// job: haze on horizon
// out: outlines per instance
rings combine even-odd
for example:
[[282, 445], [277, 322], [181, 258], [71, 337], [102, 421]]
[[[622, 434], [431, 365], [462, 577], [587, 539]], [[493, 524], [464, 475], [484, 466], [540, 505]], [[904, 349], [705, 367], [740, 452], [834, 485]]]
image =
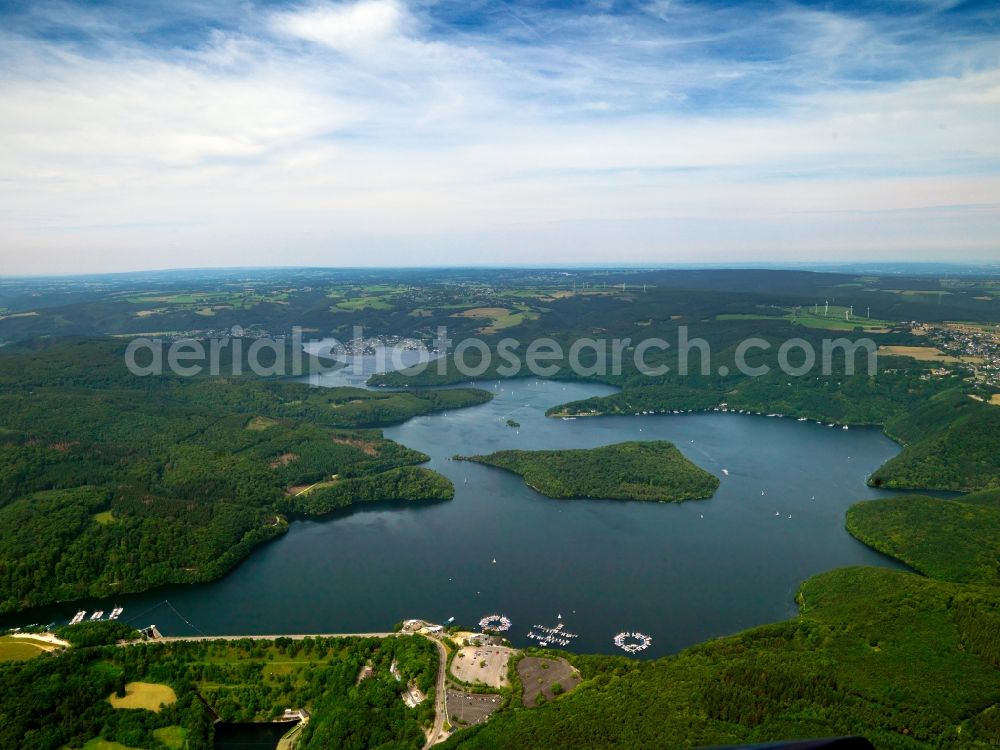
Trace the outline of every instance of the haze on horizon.
[[657, 0], [646, 2], [436, 2], [429, 0], [216, 3], [188, 0], [169, 3], [44, 2], [0, 4], [0, 275], [233, 266], [357, 266], [904, 261], [995, 261], [1000, 259], [1000, 9], [994, 2], [951, 1], [747, 3]]

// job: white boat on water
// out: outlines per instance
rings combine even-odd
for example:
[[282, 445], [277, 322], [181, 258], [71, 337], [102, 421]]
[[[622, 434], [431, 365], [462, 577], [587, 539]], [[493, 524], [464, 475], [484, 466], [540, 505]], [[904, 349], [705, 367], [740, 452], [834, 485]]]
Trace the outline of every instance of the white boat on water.
[[118, 619], [123, 612], [123, 607], [115, 607], [111, 612], [108, 618], [110, 620], [114, 620]]
[[104, 610], [98, 610], [93, 613], [89, 619], [92, 621], [96, 621], [101, 619], [104, 614]]
[[78, 624], [83, 620], [87, 613], [85, 610], [79, 610], [69, 622], [70, 625]]
[[726, 477], [727, 475], [728, 477], [729, 473], [728, 469], [724, 468], [723, 467], [722, 472]]

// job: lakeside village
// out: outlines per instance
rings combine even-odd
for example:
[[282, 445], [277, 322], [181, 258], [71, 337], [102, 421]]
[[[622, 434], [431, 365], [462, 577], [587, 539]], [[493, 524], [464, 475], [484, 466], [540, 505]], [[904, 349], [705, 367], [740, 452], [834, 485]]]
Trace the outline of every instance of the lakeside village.
[[[914, 321], [910, 324], [912, 333], [925, 337], [938, 349], [950, 358], [960, 358], [970, 365], [977, 380], [993, 387], [1000, 387], [1000, 326], [951, 323], [941, 325], [935, 324], [922, 324]], [[934, 374], [951, 374], [947, 368], [942, 368]]]

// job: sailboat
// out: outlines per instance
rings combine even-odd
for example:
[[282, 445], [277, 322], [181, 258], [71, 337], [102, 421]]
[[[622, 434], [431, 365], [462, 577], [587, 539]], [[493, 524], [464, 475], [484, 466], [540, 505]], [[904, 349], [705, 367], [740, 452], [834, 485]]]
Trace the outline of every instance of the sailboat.
[[497, 562], [496, 558], [493, 558], [492, 563], [494, 564], [498, 563]]

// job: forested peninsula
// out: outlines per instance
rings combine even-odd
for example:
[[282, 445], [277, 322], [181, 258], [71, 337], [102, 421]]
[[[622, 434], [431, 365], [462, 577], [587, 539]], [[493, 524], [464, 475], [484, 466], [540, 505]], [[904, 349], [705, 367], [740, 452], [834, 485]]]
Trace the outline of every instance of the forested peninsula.
[[709, 498], [719, 486], [719, 480], [690, 461], [669, 441], [630, 441], [591, 449], [543, 450], [534, 451], [508, 450], [482, 455], [458, 458], [501, 468], [519, 475], [538, 492], [551, 498], [587, 498], [671, 502]]
[[0, 611], [7, 612], [58, 601], [141, 591], [160, 584], [209, 581], [222, 575], [260, 543], [284, 532], [294, 514], [318, 514], [368, 500], [442, 500], [453, 496], [450, 481], [419, 466], [428, 456], [385, 439], [376, 427], [428, 413], [482, 403], [492, 397], [482, 390], [460, 389], [431, 393], [378, 393], [352, 388], [313, 388], [305, 384], [267, 381], [251, 377], [135, 377], [124, 367], [124, 344], [113, 340], [57, 339], [0, 349]]

